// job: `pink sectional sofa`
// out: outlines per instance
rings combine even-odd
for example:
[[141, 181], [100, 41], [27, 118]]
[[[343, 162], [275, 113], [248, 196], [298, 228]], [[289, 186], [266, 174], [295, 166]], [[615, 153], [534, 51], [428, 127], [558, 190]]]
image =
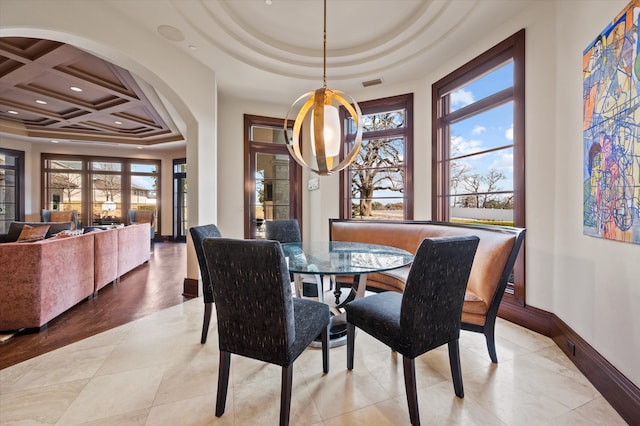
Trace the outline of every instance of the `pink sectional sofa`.
[[41, 329], [52, 319], [94, 294], [108, 283], [116, 281], [124, 274], [150, 259], [150, 232], [148, 224], [139, 224], [111, 230], [93, 232], [86, 234], [61, 238], [54, 238], [28, 243], [8, 243], [0, 244], [0, 324], [0, 331], [23, 329]]

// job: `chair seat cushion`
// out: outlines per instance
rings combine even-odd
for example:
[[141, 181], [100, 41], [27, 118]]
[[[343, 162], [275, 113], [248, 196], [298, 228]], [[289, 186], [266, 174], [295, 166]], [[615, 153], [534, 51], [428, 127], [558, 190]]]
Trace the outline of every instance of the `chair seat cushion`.
[[407, 349], [401, 334], [400, 319], [400, 312], [402, 301], [402, 294], [394, 292], [383, 292], [350, 302], [345, 307], [347, 315], [347, 322], [354, 325], [393, 349], [401, 353], [404, 351], [399, 348]]
[[316, 301], [299, 298], [293, 298], [294, 317], [295, 325], [295, 340], [289, 348], [289, 364], [283, 365], [282, 366], [290, 365], [305, 349], [309, 344], [313, 340], [321, 334], [324, 328], [328, 325], [330, 318], [330, 311], [328, 305]]

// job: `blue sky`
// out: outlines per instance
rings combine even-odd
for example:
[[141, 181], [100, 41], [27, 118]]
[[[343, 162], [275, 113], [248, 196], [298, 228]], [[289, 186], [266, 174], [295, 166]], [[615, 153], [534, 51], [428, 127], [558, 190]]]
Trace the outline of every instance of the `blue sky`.
[[[464, 155], [513, 144], [513, 104], [510, 102], [451, 125], [452, 144], [458, 155]], [[452, 93], [451, 96], [452, 112], [457, 110], [513, 85], [513, 63], [509, 62], [503, 66]], [[507, 178], [499, 183], [499, 187], [504, 190], [513, 189], [513, 149], [505, 149], [494, 152], [460, 160], [469, 166], [474, 173], [485, 174], [491, 169], [500, 170]]]

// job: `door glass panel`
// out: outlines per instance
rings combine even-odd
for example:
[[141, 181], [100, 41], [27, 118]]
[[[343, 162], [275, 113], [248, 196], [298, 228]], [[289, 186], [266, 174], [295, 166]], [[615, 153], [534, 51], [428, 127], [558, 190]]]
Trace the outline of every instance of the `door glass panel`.
[[97, 174], [95, 173], [91, 175], [92, 179], [92, 206], [93, 222], [101, 225], [116, 223], [122, 222], [121, 198], [122, 194], [121, 176], [114, 174]]
[[188, 226], [187, 221], [187, 178], [183, 178], [181, 181], [181, 191], [180, 198], [181, 202], [180, 204], [181, 208], [180, 223], [180, 234], [179, 236], [183, 237], [187, 235]]
[[255, 221], [257, 229], [257, 237], [264, 237], [264, 220], [290, 219], [290, 200], [289, 163], [290, 159], [288, 155], [279, 154], [257, 153], [255, 159], [256, 164], [255, 185], [256, 190], [253, 202], [252, 213], [252, 220]]
[[157, 200], [157, 178], [154, 176], [149, 176], [131, 175], [131, 209], [136, 210], [152, 210], [156, 208]]
[[[6, 233], [10, 222], [16, 219], [16, 174], [15, 170], [5, 169], [0, 168], [0, 233]], [[4, 159], [0, 157], [0, 165], [3, 165]], [[5, 157], [8, 159], [14, 157]]]
[[46, 194], [45, 209], [57, 211], [76, 210], [80, 213], [82, 204], [82, 174], [74, 172], [50, 172], [46, 174], [46, 186], [45, 190]]
[[[250, 138], [252, 142], [262, 142], [278, 144], [285, 144], [286, 142], [284, 136], [284, 129], [280, 128], [255, 125], [251, 127], [251, 133]], [[291, 138], [291, 131], [288, 131], [288, 137]]]
[[16, 157], [12, 155], [8, 155], [6, 154], [0, 153], [0, 165], [11, 166], [15, 166], [16, 164]]

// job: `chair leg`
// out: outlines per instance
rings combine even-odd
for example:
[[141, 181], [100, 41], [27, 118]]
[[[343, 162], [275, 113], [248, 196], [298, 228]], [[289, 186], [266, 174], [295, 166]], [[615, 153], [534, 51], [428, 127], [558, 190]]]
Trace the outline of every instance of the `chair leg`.
[[228, 385], [230, 365], [230, 353], [222, 351], [220, 353], [219, 368], [218, 387], [217, 394], [216, 411], [215, 413], [216, 417], [221, 417], [225, 410], [226, 400]]
[[210, 322], [212, 311], [212, 305], [214, 305], [210, 302], [205, 302], [205, 306], [203, 324], [201, 339], [201, 344], [202, 344], [206, 343]]
[[352, 323], [347, 323], [347, 366], [348, 370], [353, 370], [354, 358], [355, 333], [355, 325], [351, 324]]
[[459, 352], [459, 341], [460, 340], [456, 339], [448, 343], [449, 358], [455, 394], [462, 399], [464, 396], [463, 385]]
[[322, 349], [323, 365], [323, 371], [325, 374], [329, 372], [329, 346], [330, 348], [329, 341], [329, 323], [323, 330], [321, 334]]
[[415, 359], [403, 355], [403, 364], [405, 384], [406, 393], [410, 418], [412, 426], [416, 426], [420, 425], [419, 412], [418, 406], [417, 391], [415, 372]]
[[487, 347], [489, 354], [492, 363], [498, 363], [497, 355], [495, 345], [495, 332], [494, 325], [489, 325], [485, 324], [485, 328], [484, 332], [486, 340]]
[[321, 275], [316, 274], [314, 277], [316, 281], [318, 302], [324, 303], [323, 296], [323, 276]]
[[290, 412], [291, 399], [292, 387], [292, 383], [293, 363], [287, 367], [282, 367], [281, 390], [280, 422], [280, 426], [289, 426]]

